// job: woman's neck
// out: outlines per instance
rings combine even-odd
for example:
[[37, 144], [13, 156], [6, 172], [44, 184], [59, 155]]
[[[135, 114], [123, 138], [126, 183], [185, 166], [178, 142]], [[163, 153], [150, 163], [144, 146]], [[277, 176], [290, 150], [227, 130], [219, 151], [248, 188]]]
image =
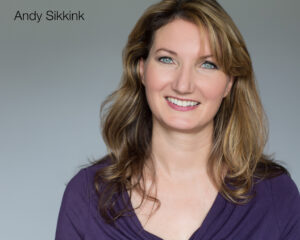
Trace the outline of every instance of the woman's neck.
[[207, 164], [212, 144], [212, 137], [213, 127], [208, 127], [196, 133], [185, 133], [171, 130], [161, 127], [162, 126], [157, 124], [153, 125], [152, 140], [152, 160], [155, 167], [156, 174], [160, 176], [165, 176], [171, 179], [175, 179], [181, 181], [190, 179], [203, 174], [207, 174]]

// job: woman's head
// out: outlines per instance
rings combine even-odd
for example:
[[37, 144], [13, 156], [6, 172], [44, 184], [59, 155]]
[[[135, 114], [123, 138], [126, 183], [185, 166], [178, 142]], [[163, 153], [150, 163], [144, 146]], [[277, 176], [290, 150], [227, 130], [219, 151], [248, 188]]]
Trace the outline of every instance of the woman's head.
[[[148, 129], [152, 128], [151, 112], [145, 96], [145, 89], [142, 82], [142, 78], [139, 64], [142, 60], [146, 61], [153, 44], [157, 31], [171, 22], [177, 19], [181, 19], [192, 23], [196, 25], [201, 33], [206, 33], [212, 54], [220, 69], [234, 81], [231, 91], [222, 103], [220, 109], [215, 117], [215, 136], [224, 137], [226, 127], [232, 114], [237, 118], [243, 117], [244, 111], [234, 111], [234, 103], [238, 102], [242, 105], [257, 104], [258, 98], [255, 87], [251, 60], [243, 39], [240, 33], [231, 18], [219, 4], [214, 0], [164, 0], [149, 7], [139, 19], [129, 36], [128, 41], [123, 53], [123, 79], [121, 85], [125, 95], [132, 96], [133, 104], [136, 113], [142, 115], [138, 118], [146, 120], [142, 116], [148, 116]], [[246, 94], [249, 99], [245, 99]]]
[[[263, 177], [270, 173], [281, 172], [282, 168], [275, 164], [262, 153], [267, 139], [267, 128], [265, 124], [265, 115], [256, 88], [251, 60], [241, 34], [230, 17], [215, 0], [164, 0], [149, 7], [140, 18], [130, 34], [123, 52], [123, 75], [119, 88], [108, 97], [101, 107], [102, 119], [102, 134], [113, 161], [111, 165], [98, 172], [95, 178], [95, 187], [100, 193], [98, 179], [102, 179], [107, 185], [105, 192], [100, 194], [103, 198], [99, 200], [100, 213], [108, 220], [107, 211], [116, 218], [122, 215], [122, 212], [114, 212], [114, 194], [119, 193], [124, 186], [130, 191], [134, 189], [140, 192], [143, 197], [157, 201], [155, 197], [148, 195], [145, 191], [143, 170], [147, 159], [151, 156], [151, 144], [153, 125], [153, 115], [148, 103], [146, 93], [150, 86], [144, 83], [151, 78], [156, 82], [155, 74], [162, 75], [156, 68], [151, 67], [151, 74], [147, 75], [144, 71], [150, 71], [150, 64], [146, 65], [152, 50], [158, 34], [161, 38], [163, 29], [176, 29], [175, 25], [180, 23], [180, 27], [189, 26], [191, 31], [182, 31], [198, 39], [200, 43], [193, 43], [194, 48], [208, 46], [209, 52], [219, 69], [217, 78], [213, 74], [215, 80], [230, 84], [228, 90], [225, 84], [219, 93], [220, 103], [214, 111], [213, 121], [213, 141], [207, 169], [211, 179], [223, 195], [234, 202], [241, 200], [248, 200], [250, 196], [244, 196], [252, 187], [253, 175]], [[190, 45], [186, 49], [181, 46], [179, 55], [181, 61], [185, 51], [189, 51], [188, 57], [183, 62], [189, 66], [192, 56]], [[174, 82], [173, 90], [180, 91], [189, 91], [189, 87], [179, 89]], [[202, 63], [201, 68], [212, 68], [212, 64]], [[170, 59], [159, 59], [164, 63], [169, 63]], [[235, 188], [228, 187], [227, 183], [231, 183]], [[256, 167], [261, 162], [261, 168]], [[183, 44], [187, 41], [184, 37]], [[164, 30], [164, 34], [170, 32]], [[181, 41], [175, 41], [179, 45]]]

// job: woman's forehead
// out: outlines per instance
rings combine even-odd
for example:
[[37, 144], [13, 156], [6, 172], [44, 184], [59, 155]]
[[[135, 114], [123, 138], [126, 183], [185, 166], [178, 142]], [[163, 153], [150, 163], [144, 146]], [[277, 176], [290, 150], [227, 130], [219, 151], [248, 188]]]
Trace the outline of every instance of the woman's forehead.
[[158, 29], [154, 34], [153, 43], [150, 50], [155, 52], [160, 49], [168, 49], [172, 51], [177, 53], [204, 54], [211, 54], [211, 52], [208, 33], [204, 29], [193, 23], [189, 21], [181, 19], [176, 19]]

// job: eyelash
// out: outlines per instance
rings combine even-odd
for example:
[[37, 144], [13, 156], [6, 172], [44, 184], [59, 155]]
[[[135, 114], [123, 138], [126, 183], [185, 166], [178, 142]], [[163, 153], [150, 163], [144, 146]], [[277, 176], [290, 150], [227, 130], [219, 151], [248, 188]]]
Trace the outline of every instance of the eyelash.
[[167, 59], [172, 61], [173, 62], [172, 58], [168, 57], [159, 57], [158, 60], [163, 63], [169, 64], [171, 63], [167, 63], [162, 60], [163, 59]]
[[[160, 57], [159, 56], [158, 61], [166, 64], [171, 64], [173, 62], [173, 59], [169, 57]], [[208, 61], [205, 61], [201, 66], [205, 64], [206, 65], [208, 64], [212, 66], [213, 67], [209, 67], [206, 69], [218, 69], [217, 65], [212, 62]], [[171, 63], [169, 61], [168, 63], [163, 61], [163, 59], [166, 59], [171, 60]]]
[[202, 65], [204, 64], [208, 64], [212, 66], [212, 68], [210, 67], [207, 69], [218, 69], [218, 67], [216, 66], [217, 65], [209, 61], [205, 61]]

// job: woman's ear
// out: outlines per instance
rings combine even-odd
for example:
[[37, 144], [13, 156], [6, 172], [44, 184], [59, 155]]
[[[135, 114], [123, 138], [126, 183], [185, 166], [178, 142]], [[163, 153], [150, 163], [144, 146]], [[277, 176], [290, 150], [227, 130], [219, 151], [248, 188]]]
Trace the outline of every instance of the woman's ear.
[[223, 97], [225, 98], [229, 93], [231, 90], [232, 86], [234, 82], [234, 77], [230, 76], [232, 77], [229, 77], [229, 82], [228, 80], [224, 95]]
[[142, 58], [139, 59], [139, 65], [138, 63], [139, 67], [138, 65], [139, 69], [139, 73], [141, 80], [144, 86], [145, 82], [144, 84], [144, 59]]

